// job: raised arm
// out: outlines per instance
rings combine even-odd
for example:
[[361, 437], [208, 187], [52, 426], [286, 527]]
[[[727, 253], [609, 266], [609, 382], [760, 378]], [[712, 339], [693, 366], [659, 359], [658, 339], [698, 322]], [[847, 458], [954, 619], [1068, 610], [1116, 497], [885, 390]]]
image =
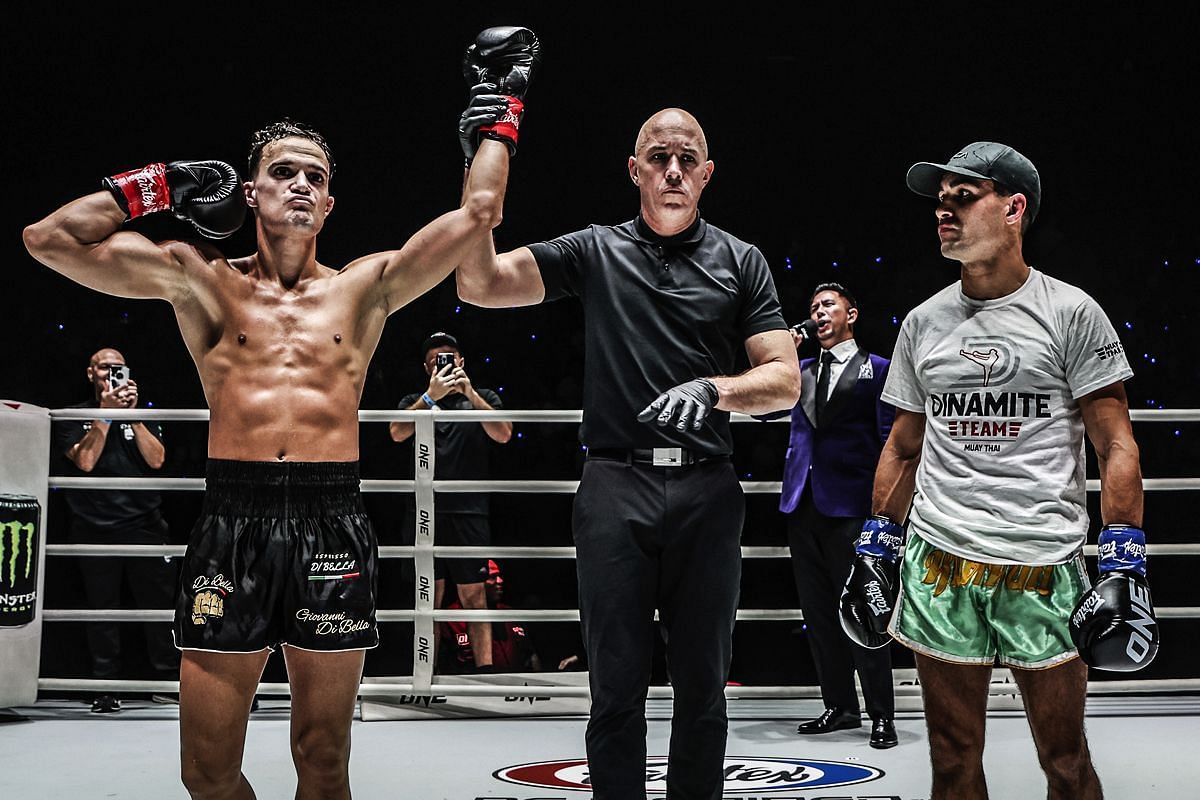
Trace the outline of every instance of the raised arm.
[[390, 315], [446, 278], [482, 238], [490, 239], [491, 231], [501, 220], [509, 162], [509, 151], [501, 142], [488, 140], [481, 143], [467, 181], [461, 207], [437, 218], [413, 235], [400, 250], [368, 256], [351, 264], [347, 270], [365, 269], [374, 271], [378, 279], [379, 298]]
[[490, 246], [492, 229], [501, 221], [510, 158], [515, 152], [524, 106], [524, 95], [540, 58], [540, 44], [531, 30], [517, 27], [495, 27], [482, 31], [464, 55], [463, 69], [471, 89], [471, 101], [460, 122], [460, 138], [468, 163], [461, 208], [439, 218], [416, 234], [400, 251], [384, 256], [381, 272], [381, 287], [388, 314], [438, 283], [486, 242]]
[[240, 226], [246, 207], [239, 192], [236, 172], [226, 163], [209, 161], [156, 164], [106, 180], [107, 189], [71, 202], [24, 230], [23, 238], [28, 251], [43, 264], [84, 286], [112, 295], [136, 298], [159, 298], [171, 300], [185, 290], [185, 274], [176, 255], [177, 242], [157, 244], [137, 233], [120, 229], [127, 219], [167, 209], [191, 223], [201, 233], [212, 238], [227, 236]]
[[503, 254], [496, 254], [490, 234], [476, 246], [464, 259], [456, 271], [456, 277], [459, 299], [480, 307], [499, 308], [539, 304], [545, 298], [545, 289], [537, 263], [531, 251], [525, 247]]

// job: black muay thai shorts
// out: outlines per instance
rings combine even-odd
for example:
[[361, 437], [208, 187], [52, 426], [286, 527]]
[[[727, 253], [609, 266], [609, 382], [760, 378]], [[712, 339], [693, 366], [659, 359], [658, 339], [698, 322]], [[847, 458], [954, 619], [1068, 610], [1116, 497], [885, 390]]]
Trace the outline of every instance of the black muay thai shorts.
[[314, 651], [341, 651], [374, 648], [378, 643], [375, 609], [377, 543], [360, 495], [358, 462], [250, 462], [209, 459], [206, 472], [206, 490], [202, 513], [193, 529], [184, 561], [174, 620], [175, 645], [180, 649], [225, 652], [257, 652], [284, 644]]

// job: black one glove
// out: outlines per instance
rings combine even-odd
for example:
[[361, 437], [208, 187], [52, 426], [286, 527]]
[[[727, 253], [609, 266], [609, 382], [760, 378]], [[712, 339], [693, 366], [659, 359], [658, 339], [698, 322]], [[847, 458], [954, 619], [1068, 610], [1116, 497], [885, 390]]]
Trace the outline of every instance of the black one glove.
[[1125, 672], [1140, 670], [1153, 660], [1159, 648], [1160, 636], [1146, 577], [1145, 538], [1142, 529], [1121, 525], [1110, 525], [1103, 528], [1099, 537], [1099, 580], [1083, 597], [1073, 611], [1069, 624], [1072, 639], [1084, 661], [1091, 666], [1103, 670]]
[[877, 649], [885, 646], [892, 640], [887, 631], [894, 609], [899, 590], [900, 548], [904, 540], [903, 528], [885, 516], [872, 516], [865, 521], [856, 545], [856, 558], [840, 599], [840, 614], [843, 630], [852, 641], [866, 648]]
[[659, 426], [665, 426], [673, 422], [678, 431], [686, 431], [690, 425], [693, 430], [698, 430], [719, 400], [719, 393], [713, 381], [707, 378], [697, 378], [674, 387], [661, 394], [636, 416], [639, 422], [647, 422], [654, 418]]
[[540, 42], [532, 31], [524, 27], [501, 26], [486, 29], [478, 34], [474, 43], [467, 48], [463, 61], [463, 72], [468, 84], [472, 89], [472, 106], [482, 91], [488, 91], [488, 100], [483, 103], [490, 109], [498, 100], [503, 107], [494, 121], [482, 121], [472, 126], [472, 120], [480, 115], [469, 106], [460, 121], [460, 141], [470, 130], [469, 143], [464, 142], [463, 148], [469, 163], [478, 141], [478, 134], [506, 143], [511, 154], [515, 154], [518, 134], [524, 106], [523, 100], [533, 74], [540, 61]]
[[103, 179], [103, 186], [110, 191], [130, 219], [158, 211], [169, 210], [178, 218], [189, 223], [202, 235], [216, 239], [225, 238], [237, 231], [244, 221], [246, 206], [237, 172], [231, 165], [220, 161], [178, 161], [167, 164], [157, 163]]

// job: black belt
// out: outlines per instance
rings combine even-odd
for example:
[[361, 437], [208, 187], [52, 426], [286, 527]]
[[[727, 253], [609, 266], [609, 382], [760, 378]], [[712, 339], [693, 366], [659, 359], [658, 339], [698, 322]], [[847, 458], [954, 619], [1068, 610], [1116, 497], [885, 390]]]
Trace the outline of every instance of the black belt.
[[684, 448], [662, 448], [628, 449], [588, 448], [587, 458], [618, 461], [656, 466], [677, 467], [689, 466], [711, 462], [728, 460], [728, 456], [720, 455], [706, 455], [694, 452]]

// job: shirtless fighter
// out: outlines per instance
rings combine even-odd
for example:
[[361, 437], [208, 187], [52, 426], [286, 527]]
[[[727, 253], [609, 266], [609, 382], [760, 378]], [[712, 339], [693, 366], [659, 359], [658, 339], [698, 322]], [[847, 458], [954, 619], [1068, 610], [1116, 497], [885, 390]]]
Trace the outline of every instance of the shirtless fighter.
[[[350, 728], [366, 650], [377, 645], [374, 597], [376, 542], [359, 495], [357, 409], [366, 371], [388, 316], [441, 281], [499, 221], [524, 88], [539, 51], [536, 37], [524, 28], [493, 28], [481, 32], [467, 55], [483, 80], [509, 96], [506, 120], [482, 112], [463, 116], [470, 133], [482, 133], [459, 208], [430, 222], [398, 250], [368, 255], [338, 270], [317, 263], [316, 237], [335, 204], [329, 186], [335, 163], [322, 135], [289, 121], [269, 125], [253, 137], [247, 181], [239, 187], [233, 167], [214, 161], [155, 164], [107, 179], [104, 190], [69, 203], [23, 233], [27, 249], [41, 262], [80, 284], [111, 295], [170, 301], [200, 376], [210, 410], [206, 503], [189, 542], [175, 619], [176, 644], [182, 649], [180, 712], [183, 782], [193, 798], [254, 798], [240, 767], [252, 698], [271, 649], [283, 644], [292, 694], [291, 747], [298, 778], [297, 798], [347, 798]], [[127, 219], [167, 209], [212, 239], [230, 235], [240, 226], [247, 205], [254, 211], [258, 247], [252, 256], [227, 260], [209, 241], [156, 243], [122, 226]]]

